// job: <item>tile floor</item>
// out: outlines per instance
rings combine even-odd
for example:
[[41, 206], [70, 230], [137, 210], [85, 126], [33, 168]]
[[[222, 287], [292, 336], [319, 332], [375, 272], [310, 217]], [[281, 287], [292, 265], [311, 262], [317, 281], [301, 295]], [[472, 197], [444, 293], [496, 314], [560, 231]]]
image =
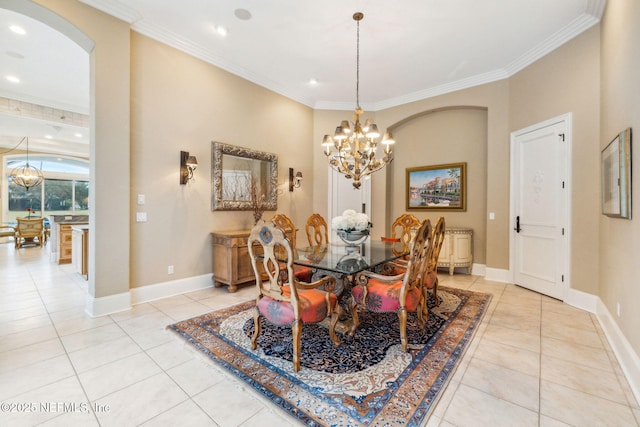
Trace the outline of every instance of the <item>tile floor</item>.
[[[0, 414], [0, 426], [58, 425], [63, 426], [266, 426], [298, 426], [298, 422], [272, 409], [251, 391], [217, 368], [207, 364], [164, 329], [167, 324], [252, 298], [252, 287], [245, 287], [234, 294], [213, 288], [135, 306], [132, 310], [98, 318], [90, 318], [83, 311], [87, 284], [69, 265], [59, 266], [50, 262], [48, 248], [26, 248], [16, 251], [11, 243], [0, 243], [0, 399], [3, 405]], [[426, 425], [432, 426], [639, 426], [640, 410], [594, 315], [515, 286], [487, 281], [477, 276], [441, 274], [441, 284], [492, 293], [494, 298], [473, 342]], [[7, 403], [21, 412], [6, 411]]]

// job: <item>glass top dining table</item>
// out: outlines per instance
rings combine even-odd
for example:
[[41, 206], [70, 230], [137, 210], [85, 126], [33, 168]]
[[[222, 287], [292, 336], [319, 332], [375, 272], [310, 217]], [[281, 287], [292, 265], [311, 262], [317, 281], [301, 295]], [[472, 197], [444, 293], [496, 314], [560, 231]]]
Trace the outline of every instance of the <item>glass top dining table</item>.
[[[374, 270], [385, 263], [399, 258], [407, 253], [398, 243], [369, 240], [357, 246], [348, 246], [337, 244], [327, 244], [315, 246], [296, 248], [296, 257], [293, 264], [311, 267], [314, 273], [313, 280], [325, 275], [332, 275], [337, 278], [344, 279], [354, 275], [363, 270]], [[334, 293], [341, 294], [344, 284], [338, 283]]]

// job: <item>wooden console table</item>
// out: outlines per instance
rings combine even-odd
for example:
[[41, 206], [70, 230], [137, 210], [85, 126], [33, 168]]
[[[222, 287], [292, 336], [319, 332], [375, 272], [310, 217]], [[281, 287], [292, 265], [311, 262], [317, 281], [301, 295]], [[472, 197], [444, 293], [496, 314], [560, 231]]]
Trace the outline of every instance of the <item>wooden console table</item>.
[[471, 274], [473, 259], [472, 251], [473, 247], [473, 230], [469, 228], [460, 228], [452, 227], [445, 230], [445, 238], [438, 259], [438, 267], [449, 267], [449, 275], [453, 275], [456, 267], [467, 267], [467, 274]]
[[255, 277], [251, 263], [248, 251], [247, 241], [250, 234], [250, 230], [241, 230], [237, 231], [220, 231], [211, 233], [213, 249], [213, 273], [212, 277], [215, 288], [227, 284], [229, 292], [236, 292], [238, 284], [254, 281]]

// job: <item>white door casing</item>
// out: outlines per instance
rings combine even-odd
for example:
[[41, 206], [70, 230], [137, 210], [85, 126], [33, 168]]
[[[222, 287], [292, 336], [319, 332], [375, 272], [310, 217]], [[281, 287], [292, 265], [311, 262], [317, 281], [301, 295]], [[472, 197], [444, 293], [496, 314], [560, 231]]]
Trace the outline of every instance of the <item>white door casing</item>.
[[514, 283], [563, 301], [570, 286], [570, 184], [571, 132], [571, 113], [511, 133], [511, 198], [510, 267]]

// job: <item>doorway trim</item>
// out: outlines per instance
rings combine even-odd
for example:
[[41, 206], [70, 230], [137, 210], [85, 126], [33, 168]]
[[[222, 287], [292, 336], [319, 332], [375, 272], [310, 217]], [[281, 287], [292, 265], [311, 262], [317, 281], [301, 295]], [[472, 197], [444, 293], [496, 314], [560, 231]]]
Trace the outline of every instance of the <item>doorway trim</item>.
[[563, 161], [565, 174], [564, 179], [564, 189], [566, 196], [562, 199], [564, 216], [561, 221], [565, 224], [565, 238], [561, 249], [564, 259], [562, 267], [564, 277], [561, 301], [567, 300], [571, 286], [571, 263], [572, 209], [571, 197], [572, 191], [572, 121], [572, 114], [571, 112], [558, 116], [513, 132], [510, 137], [510, 211], [509, 228], [509, 261], [511, 282], [515, 284], [515, 255], [516, 247], [514, 230], [516, 226], [515, 222], [516, 210], [516, 192], [514, 182], [517, 175], [515, 153], [515, 144], [518, 137], [537, 130], [564, 122], [565, 130], [564, 134], [565, 154]]

